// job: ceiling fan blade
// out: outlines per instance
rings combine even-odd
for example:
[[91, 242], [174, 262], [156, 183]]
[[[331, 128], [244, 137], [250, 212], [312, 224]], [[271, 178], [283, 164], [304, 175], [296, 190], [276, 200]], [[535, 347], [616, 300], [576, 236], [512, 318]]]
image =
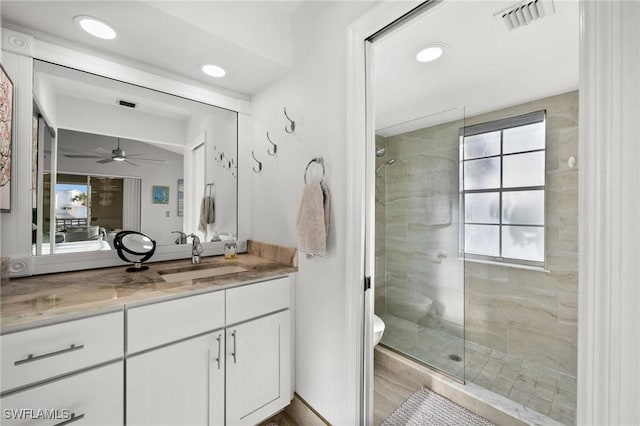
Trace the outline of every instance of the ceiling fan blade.
[[[98, 163], [105, 164], [116, 161], [111, 158], [106, 158], [98, 161], [96, 162]], [[96, 158], [100, 158], [102, 157], [98, 157]]]
[[128, 163], [137, 167], [139, 166], [139, 165], [130, 161], [126, 159], [124, 160], [127, 164]]
[[70, 158], [87, 158], [92, 159], [90, 158], [96, 159], [94, 158], [101, 159], [105, 157], [101, 156], [93, 155], [79, 154], [63, 154], [65, 157]]
[[101, 147], [98, 147], [92, 150], [93, 151], [99, 153], [103, 153], [107, 155], [111, 155], [112, 153], [112, 151]]
[[[156, 162], [165, 164], [170, 163], [170, 160], [157, 159], [143, 158], [133, 158], [134, 160], [139, 161], [143, 161]], [[129, 155], [127, 155], [127, 158], [129, 158]]]

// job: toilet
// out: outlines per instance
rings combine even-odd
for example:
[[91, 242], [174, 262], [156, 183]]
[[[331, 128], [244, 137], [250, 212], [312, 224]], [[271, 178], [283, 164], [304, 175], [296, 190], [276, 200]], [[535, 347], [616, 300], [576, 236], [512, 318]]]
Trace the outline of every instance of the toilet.
[[373, 342], [374, 346], [378, 345], [378, 344], [381, 340], [385, 329], [385, 325], [382, 319], [380, 318], [376, 315], [374, 315], [373, 318]]

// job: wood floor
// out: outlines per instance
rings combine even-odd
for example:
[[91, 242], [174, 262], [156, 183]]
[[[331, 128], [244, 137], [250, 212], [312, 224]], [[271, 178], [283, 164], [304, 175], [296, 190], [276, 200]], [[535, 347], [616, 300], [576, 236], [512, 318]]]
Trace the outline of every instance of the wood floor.
[[398, 380], [398, 374], [386, 368], [376, 365], [374, 371], [374, 425], [379, 425], [397, 408], [421, 387], [418, 383], [409, 385], [406, 380]]
[[284, 410], [271, 418], [263, 422], [258, 426], [299, 426]]

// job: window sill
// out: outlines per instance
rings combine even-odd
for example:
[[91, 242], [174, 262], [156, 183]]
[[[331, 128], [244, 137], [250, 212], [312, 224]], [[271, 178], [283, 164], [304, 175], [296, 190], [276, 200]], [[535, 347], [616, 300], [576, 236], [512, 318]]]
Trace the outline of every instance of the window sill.
[[528, 270], [546, 273], [550, 275], [551, 271], [543, 267], [520, 264], [513, 263], [499, 262], [488, 260], [479, 259], [471, 258], [458, 258], [465, 262], [469, 262], [476, 263], [485, 264], [503, 267]]

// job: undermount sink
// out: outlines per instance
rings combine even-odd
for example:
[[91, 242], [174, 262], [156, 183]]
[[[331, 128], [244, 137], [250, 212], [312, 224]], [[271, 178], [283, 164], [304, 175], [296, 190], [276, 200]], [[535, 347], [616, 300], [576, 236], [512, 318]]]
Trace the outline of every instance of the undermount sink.
[[169, 270], [158, 271], [164, 281], [169, 283], [196, 279], [243, 272], [247, 271], [247, 269], [243, 267], [235, 265], [220, 266], [218, 265], [194, 265], [190, 267], [177, 268]]

